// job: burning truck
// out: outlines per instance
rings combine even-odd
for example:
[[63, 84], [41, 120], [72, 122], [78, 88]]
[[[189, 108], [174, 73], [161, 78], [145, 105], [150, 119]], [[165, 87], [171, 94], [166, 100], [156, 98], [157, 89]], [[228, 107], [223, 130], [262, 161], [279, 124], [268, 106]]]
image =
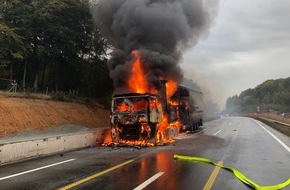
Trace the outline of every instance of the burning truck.
[[200, 126], [202, 126], [203, 120], [203, 107], [202, 94], [203, 93], [191, 90], [183, 86], [178, 86], [174, 94], [167, 99], [166, 93], [168, 88], [165, 82], [163, 93], [156, 94], [146, 93], [139, 93], [117, 94], [112, 97], [111, 116], [111, 137], [113, 142], [118, 142], [121, 140], [125, 140], [150, 141], [157, 144], [162, 143], [169, 138], [168, 131], [177, 131], [172, 135], [176, 135], [181, 131], [189, 130], [192, 131], [196, 129]]
[[112, 97], [111, 120], [111, 139], [115, 142], [126, 140], [137, 139], [138, 142], [151, 140], [157, 143], [165, 140], [167, 131], [171, 131], [193, 130], [202, 124], [202, 115], [203, 111], [202, 94], [191, 90], [180, 84], [183, 78], [183, 72], [179, 65], [181, 57], [185, 49], [196, 45], [201, 38], [207, 35], [210, 24], [216, 13], [217, 1], [167, 0], [149, 0], [145, 1], [119, 0], [91, 0], [91, 6], [92, 14], [100, 32], [113, 49], [107, 64], [109, 72], [114, 84], [114, 96]]

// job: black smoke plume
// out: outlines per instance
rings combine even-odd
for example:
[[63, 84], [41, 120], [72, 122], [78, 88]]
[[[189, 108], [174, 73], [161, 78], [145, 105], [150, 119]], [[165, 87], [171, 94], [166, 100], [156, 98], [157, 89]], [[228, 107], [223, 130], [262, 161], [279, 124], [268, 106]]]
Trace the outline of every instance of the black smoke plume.
[[217, 2], [214, 0], [96, 0], [91, 2], [91, 8], [94, 19], [101, 31], [108, 41], [114, 48], [110, 59], [108, 62], [108, 67], [110, 71], [110, 75], [114, 82], [115, 88], [115, 93], [119, 93], [130, 92], [127, 88], [127, 82], [130, 75], [130, 70], [134, 58], [131, 53], [134, 50], [138, 50], [143, 66], [146, 71], [146, 77], [151, 85], [158, 88], [160, 84], [159, 79], [162, 78], [167, 80], [172, 79], [178, 83], [182, 80], [183, 76], [182, 72], [178, 64], [183, 50], [188, 47], [195, 45], [201, 37], [206, 36]]

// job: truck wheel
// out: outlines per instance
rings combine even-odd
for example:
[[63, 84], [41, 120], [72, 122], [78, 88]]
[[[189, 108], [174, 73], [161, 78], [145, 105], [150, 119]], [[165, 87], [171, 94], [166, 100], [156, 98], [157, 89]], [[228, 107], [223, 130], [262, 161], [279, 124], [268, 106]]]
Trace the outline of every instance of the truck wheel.
[[198, 128], [198, 123], [193, 123], [192, 126], [192, 131], [199, 129]]
[[201, 118], [199, 125], [199, 126], [203, 126], [203, 120]]
[[189, 128], [191, 130], [189, 131], [194, 131], [195, 129], [195, 123], [192, 123]]

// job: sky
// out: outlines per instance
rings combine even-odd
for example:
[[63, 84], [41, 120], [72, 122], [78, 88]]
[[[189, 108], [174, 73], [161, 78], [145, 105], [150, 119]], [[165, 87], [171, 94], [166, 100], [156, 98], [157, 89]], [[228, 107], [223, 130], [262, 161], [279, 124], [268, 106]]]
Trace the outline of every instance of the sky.
[[203, 92], [205, 101], [211, 100], [219, 105], [220, 109], [224, 109], [227, 98], [234, 95], [238, 95], [243, 91], [250, 88], [255, 88], [256, 86], [269, 79], [285, 78], [290, 77], [290, 0], [221, 0], [219, 5], [218, 12], [208, 34], [195, 46], [184, 51], [180, 66], [183, 70], [185, 76], [200, 86]]

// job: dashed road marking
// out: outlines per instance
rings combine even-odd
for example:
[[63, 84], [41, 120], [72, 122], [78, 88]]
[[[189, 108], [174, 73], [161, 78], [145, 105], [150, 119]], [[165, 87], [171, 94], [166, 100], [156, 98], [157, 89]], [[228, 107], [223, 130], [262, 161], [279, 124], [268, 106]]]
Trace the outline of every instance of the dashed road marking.
[[215, 136], [223, 130], [221, 130], [217, 131], [217, 132], [212, 135]]
[[142, 190], [143, 189], [151, 183], [157, 179], [162, 175], [164, 174], [164, 172], [160, 172], [156, 174], [141, 184], [135, 188], [133, 189], [136, 190]]

